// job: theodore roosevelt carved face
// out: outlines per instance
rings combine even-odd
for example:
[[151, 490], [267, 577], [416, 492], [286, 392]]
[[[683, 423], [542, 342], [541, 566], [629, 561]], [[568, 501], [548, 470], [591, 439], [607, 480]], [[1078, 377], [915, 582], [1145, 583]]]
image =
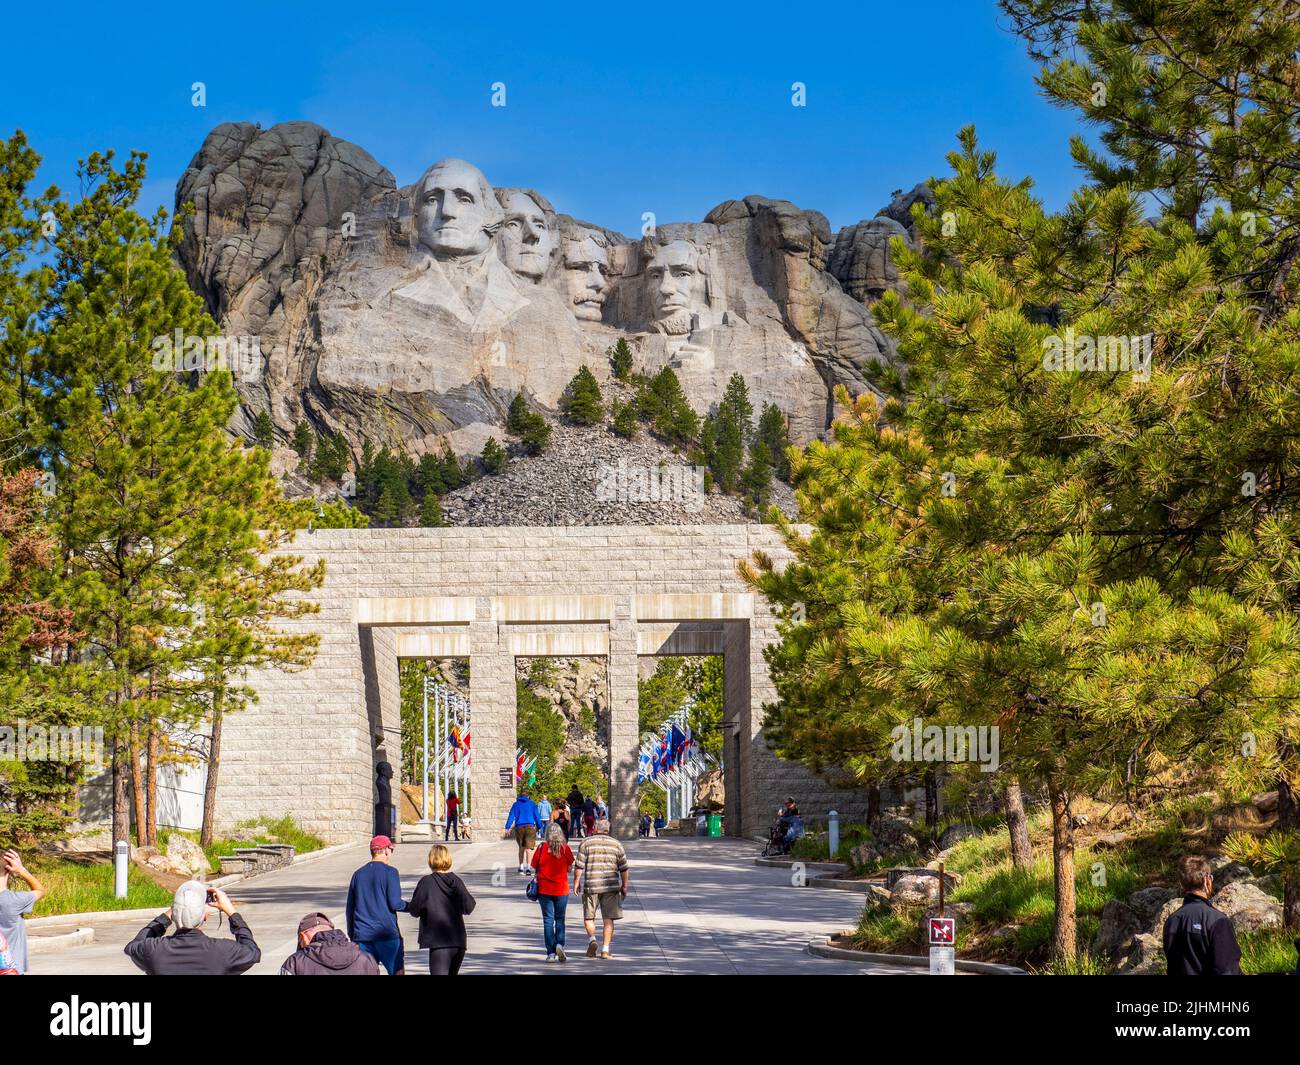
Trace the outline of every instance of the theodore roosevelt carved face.
[[601, 319], [610, 283], [609, 242], [603, 234], [596, 230], [580, 229], [566, 235], [562, 247], [561, 269], [559, 279], [561, 290], [572, 312], [581, 320], [597, 321]]

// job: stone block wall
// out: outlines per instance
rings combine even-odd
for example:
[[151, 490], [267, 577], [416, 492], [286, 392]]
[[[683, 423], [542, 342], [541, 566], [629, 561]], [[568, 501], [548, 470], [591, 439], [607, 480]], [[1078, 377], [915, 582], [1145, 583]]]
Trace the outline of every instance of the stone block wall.
[[715, 526], [324, 530], [302, 534], [287, 553], [326, 560], [325, 585], [309, 595], [321, 610], [292, 624], [322, 637], [316, 661], [299, 672], [260, 671], [249, 676], [260, 701], [226, 723], [218, 819], [223, 826], [251, 817], [289, 814], [332, 843], [366, 838], [372, 822], [374, 765], [385, 755], [396, 766], [400, 753], [398, 657], [469, 654], [473, 743], [473, 819], [479, 838], [491, 838], [504, 821], [515, 787], [502, 785], [499, 772], [514, 763], [515, 711], [515, 654], [606, 654], [610, 665], [611, 805], [617, 834], [635, 835], [635, 780], [637, 751], [637, 655], [655, 647], [671, 651], [677, 626], [697, 640], [700, 623], [722, 628], [727, 710], [728, 832], [762, 836], [781, 797], [795, 793], [807, 814], [822, 814], [833, 805], [849, 818], [853, 797], [772, 756], [762, 738], [762, 704], [775, 698], [762, 650], [775, 636], [775, 621], [762, 597], [750, 593], [736, 573], [736, 563], [761, 549], [779, 561], [787, 555], [774, 528], [756, 525]]

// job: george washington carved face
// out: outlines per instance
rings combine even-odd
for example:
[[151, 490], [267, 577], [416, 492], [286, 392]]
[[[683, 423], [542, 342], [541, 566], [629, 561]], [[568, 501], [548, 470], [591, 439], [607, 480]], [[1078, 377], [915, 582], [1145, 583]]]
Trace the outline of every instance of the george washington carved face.
[[487, 251], [502, 220], [502, 210], [486, 178], [477, 168], [462, 160], [448, 158], [431, 167], [416, 186], [413, 206], [418, 244], [440, 259], [468, 258], [480, 255]]

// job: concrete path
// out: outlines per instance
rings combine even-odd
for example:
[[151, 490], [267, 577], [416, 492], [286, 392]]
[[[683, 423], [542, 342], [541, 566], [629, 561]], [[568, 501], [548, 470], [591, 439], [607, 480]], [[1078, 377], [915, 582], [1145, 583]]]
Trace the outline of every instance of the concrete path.
[[[817, 959], [804, 950], [809, 940], [855, 924], [863, 904], [856, 894], [792, 887], [788, 870], [755, 867], [759, 844], [743, 840], [666, 837], [627, 844], [633, 874], [623, 920], [616, 926], [613, 961], [588, 960], [579, 899], [570, 899], [567, 926], [568, 964], [545, 963], [539, 907], [524, 896], [526, 878], [517, 873], [517, 853], [512, 841], [490, 841], [459, 846], [454, 850], [455, 868], [479, 903], [469, 921], [469, 952], [461, 973], [665, 974], [923, 974], [923, 970]], [[252, 972], [273, 975], [293, 949], [297, 923], [303, 914], [319, 909], [341, 922], [350, 874], [368, 857], [361, 846], [302, 866], [283, 869], [234, 886], [230, 893], [256, 936], [264, 959]], [[33, 973], [130, 974], [137, 971], [121, 951], [144, 922], [123, 922], [97, 927], [95, 944], [33, 958]], [[406, 898], [426, 871], [428, 844], [399, 844], [395, 858]], [[398, 919], [406, 942], [408, 975], [427, 974], [427, 953], [416, 948], [416, 922], [404, 916]]]

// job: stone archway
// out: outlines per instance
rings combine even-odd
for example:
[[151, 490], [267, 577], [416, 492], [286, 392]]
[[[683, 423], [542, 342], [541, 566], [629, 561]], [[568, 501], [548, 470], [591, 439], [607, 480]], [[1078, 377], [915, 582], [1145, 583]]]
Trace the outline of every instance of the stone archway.
[[611, 815], [616, 835], [636, 835], [636, 776], [638, 747], [637, 659], [640, 654], [711, 653], [724, 655], [727, 744], [727, 832], [732, 835], [762, 835], [781, 796], [794, 791], [809, 814], [834, 805], [846, 814], [845, 794], [771, 754], [762, 738], [762, 704], [774, 697], [762, 650], [775, 636], [775, 621], [764, 601], [744, 588], [735, 564], [761, 549], [779, 561], [787, 554], [774, 528], [756, 525], [706, 527], [478, 528], [387, 530], [327, 530], [301, 535], [285, 552], [326, 561], [326, 584], [311, 595], [321, 610], [294, 624], [321, 634], [321, 648], [312, 666], [296, 673], [261, 672], [250, 677], [260, 702], [226, 722], [218, 822], [225, 826], [247, 817], [291, 814], [306, 828], [335, 843], [370, 835], [373, 769], [400, 733], [399, 658], [469, 658], [473, 727], [474, 821], [478, 825], [504, 824], [515, 782], [502, 774], [515, 759], [515, 656], [607, 657], [610, 693]]

